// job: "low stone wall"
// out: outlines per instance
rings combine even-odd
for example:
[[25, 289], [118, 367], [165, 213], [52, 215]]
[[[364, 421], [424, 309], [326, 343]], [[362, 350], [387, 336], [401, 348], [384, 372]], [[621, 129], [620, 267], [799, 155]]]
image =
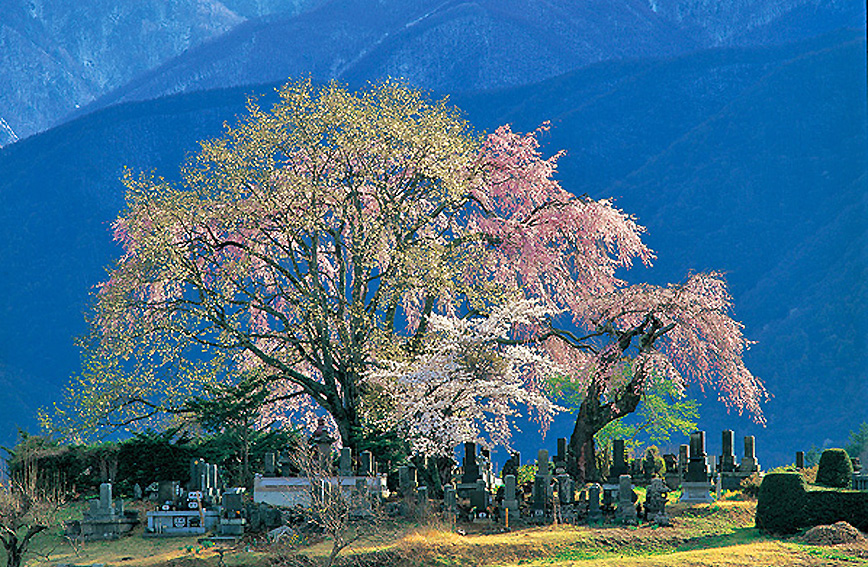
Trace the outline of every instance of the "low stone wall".
[[[288, 507], [300, 506], [305, 507], [310, 506], [310, 481], [306, 478], [282, 477], [262, 477], [257, 475], [254, 479], [253, 497], [254, 503], [265, 503], [273, 506]], [[327, 480], [334, 485], [339, 482], [343, 491], [348, 493], [356, 489], [357, 481], [362, 480], [366, 483], [368, 490], [384, 497], [388, 495], [385, 474], [376, 476], [360, 477], [351, 476], [347, 477], [332, 477]]]

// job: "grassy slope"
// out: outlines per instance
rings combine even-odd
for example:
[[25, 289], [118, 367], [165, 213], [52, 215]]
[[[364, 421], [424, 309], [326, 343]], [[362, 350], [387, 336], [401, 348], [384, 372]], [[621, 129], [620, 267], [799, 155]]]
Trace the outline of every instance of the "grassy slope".
[[[601, 526], [560, 526], [526, 529], [501, 533], [469, 533], [463, 536], [441, 525], [395, 526], [385, 544], [370, 542], [354, 551], [367, 559], [363, 564], [396, 567], [420, 565], [467, 567], [480, 565], [493, 566], [652, 566], [675, 565], [706, 566], [752, 565], [776, 566], [868, 565], [868, 547], [848, 546], [818, 547], [761, 535], [753, 526], [755, 501], [724, 501], [716, 504], [687, 507], [676, 504], [670, 506], [674, 524], [673, 528]], [[134, 536], [115, 542], [90, 543], [75, 551], [56, 534], [49, 534], [38, 541], [36, 548], [44, 557], [31, 559], [27, 565], [46, 567], [66, 562], [81, 565], [100, 563], [136, 567], [161, 565], [216, 566], [221, 562], [216, 549], [199, 545], [196, 538], [148, 539]], [[307, 547], [288, 550], [253, 544], [244, 544], [224, 551], [225, 565], [290, 565], [274, 560], [281, 555], [287, 557], [299, 552], [310, 557], [324, 557], [330, 547], [328, 541]]]

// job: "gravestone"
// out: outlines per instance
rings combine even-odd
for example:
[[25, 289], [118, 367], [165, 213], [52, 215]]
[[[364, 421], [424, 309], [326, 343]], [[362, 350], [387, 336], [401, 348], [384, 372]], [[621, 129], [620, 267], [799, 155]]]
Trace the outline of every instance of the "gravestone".
[[734, 443], [735, 433], [731, 430], [724, 430], [722, 433], [722, 450], [718, 462], [718, 471], [724, 473], [734, 472], [736, 468], [736, 457], [734, 451]]
[[795, 467], [800, 470], [805, 468], [805, 453], [802, 451], [797, 451], [795, 459]]
[[143, 497], [143, 491], [141, 486], [137, 483], [133, 486], [133, 491], [134, 499], [137, 500], [141, 500]]
[[219, 490], [217, 484], [217, 465], [210, 464], [201, 459], [193, 459], [190, 463], [190, 480], [187, 486], [189, 492], [194, 492], [199, 494], [198, 500], [200, 504], [207, 506], [217, 505], [219, 498]]
[[505, 518], [508, 510], [509, 520], [517, 520], [520, 518], [519, 503], [516, 490], [517, 486], [517, 480], [515, 475], [509, 474], [504, 477], [505, 484], [504, 489], [503, 509], [501, 513], [503, 518]]
[[473, 519], [488, 519], [487, 514], [487, 509], [489, 505], [489, 493], [485, 481], [480, 479], [478, 480], [474, 489], [470, 491], [469, 498], [469, 503], [474, 515]]
[[451, 485], [444, 486], [444, 511], [448, 520], [453, 522], [456, 520], [458, 513], [458, 508], [457, 497], [455, 487]]
[[175, 508], [180, 494], [180, 481], [159, 481], [158, 485], [157, 498], [158, 506], [167, 511]]
[[113, 500], [111, 483], [102, 483], [99, 488], [99, 500], [91, 500], [89, 509], [84, 512], [82, 521], [70, 522], [66, 524], [66, 534], [75, 537], [80, 537], [85, 541], [112, 540], [129, 533], [138, 522], [138, 511], [125, 511], [122, 499]]
[[277, 455], [273, 452], [266, 452], [264, 458], [264, 476], [268, 477], [272, 477], [276, 475], [276, 459]]
[[531, 517], [534, 522], [541, 522], [545, 520], [547, 508], [549, 487], [548, 476], [536, 476], [534, 480], [533, 487], [531, 507]]
[[375, 468], [375, 463], [373, 455], [370, 451], [363, 451], [360, 455], [360, 465], [359, 476], [366, 476], [364, 477], [372, 476], [376, 473]]
[[709, 502], [713, 501], [711, 494], [712, 485], [709, 479], [707, 456], [705, 452], [705, 432], [697, 431], [690, 434], [689, 457], [685, 479], [682, 483], [682, 494], [681, 501], [689, 503]]
[[556, 475], [565, 472], [567, 463], [568, 441], [566, 438], [557, 438], [557, 452], [554, 464]]
[[705, 431], [692, 432], [690, 438], [690, 447], [687, 471], [685, 480], [689, 482], [706, 482], [708, 479], [708, 469], [705, 448]]
[[755, 436], [744, 436], [744, 455], [738, 468], [738, 472], [751, 474], [760, 470], [759, 464], [755, 452]]
[[598, 483], [592, 483], [588, 489], [588, 502], [589, 506], [588, 511], [588, 517], [589, 521], [599, 521], [604, 517], [600, 505], [600, 499], [602, 488]]
[[226, 491], [222, 494], [219, 519], [218, 532], [222, 537], [239, 537], [243, 535], [247, 521], [245, 515], [243, 496], [244, 488], [234, 488]]
[[332, 468], [331, 455], [331, 449], [333, 444], [336, 440], [327, 432], [324, 418], [320, 417], [318, 420], [316, 429], [309, 439], [309, 445], [316, 450], [319, 467], [324, 471], [331, 472]]
[[664, 477], [665, 483], [670, 489], [674, 490], [680, 487], [681, 477], [678, 471], [679, 467], [678, 462], [678, 456], [672, 453], [668, 453], [663, 455], [666, 471]]
[[678, 464], [678, 472], [682, 480], [683, 480], [686, 474], [689, 461], [689, 445], [684, 444], [679, 445]]
[[561, 505], [570, 505], [574, 503], [575, 499], [575, 487], [574, 482], [570, 476], [566, 474], [560, 474], [557, 476], [558, 486], [558, 497]]
[[552, 475], [551, 464], [549, 460], [549, 454], [547, 450], [541, 448], [538, 452], [536, 476], [548, 477], [545, 479], [549, 482]]
[[625, 442], [623, 439], [615, 439], [613, 442], [613, 464], [610, 470], [609, 478], [611, 483], [618, 483], [621, 475], [628, 474], [630, 471], [627, 461]]
[[637, 515], [635, 506], [633, 500], [634, 493], [633, 492], [631, 475], [621, 475], [619, 478], [619, 488], [618, 505], [616, 511], [616, 518], [625, 524], [634, 525], [637, 523]]
[[344, 477], [353, 476], [352, 449], [348, 447], [344, 447], [340, 449], [339, 466], [339, 475]]
[[416, 498], [417, 502], [417, 516], [422, 519], [427, 518], [430, 512], [430, 504], [427, 486], [419, 486], [417, 490]]
[[479, 466], [477, 462], [476, 444], [471, 442], [464, 442], [464, 456], [463, 467], [462, 484], [474, 484], [481, 478]]
[[400, 466], [398, 470], [399, 482], [399, 491], [401, 495], [405, 496], [414, 495], [418, 485], [417, 484], [416, 468], [411, 466]]

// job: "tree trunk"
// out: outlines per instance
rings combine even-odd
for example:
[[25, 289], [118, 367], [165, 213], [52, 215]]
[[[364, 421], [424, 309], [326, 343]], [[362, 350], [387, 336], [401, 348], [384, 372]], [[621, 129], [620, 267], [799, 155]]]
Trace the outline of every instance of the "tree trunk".
[[639, 368], [623, 391], [609, 392], [613, 399], [603, 402], [596, 385], [592, 384], [580, 406], [573, 432], [570, 441], [570, 454], [568, 458], [568, 473], [581, 484], [588, 482], [602, 482], [596, 460], [594, 435], [609, 423], [634, 411], [638, 406], [644, 386], [645, 377], [643, 369]]
[[596, 391], [590, 391], [581, 404], [570, 440], [570, 448], [568, 464], [568, 471], [575, 480], [581, 484], [588, 482], [602, 482], [596, 464], [595, 442], [594, 435], [606, 424], [601, 422], [600, 416], [602, 409], [598, 395], [594, 395]]

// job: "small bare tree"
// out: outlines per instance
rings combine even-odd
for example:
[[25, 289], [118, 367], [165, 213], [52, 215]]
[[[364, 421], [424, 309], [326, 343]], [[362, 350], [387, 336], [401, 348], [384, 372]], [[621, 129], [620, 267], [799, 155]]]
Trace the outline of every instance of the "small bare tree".
[[20, 567], [34, 536], [47, 529], [55, 522], [58, 510], [63, 502], [63, 494], [57, 482], [38, 482], [36, 466], [28, 462], [20, 473], [8, 479], [0, 480], [0, 537], [7, 556], [6, 567]]
[[324, 534], [332, 540], [332, 549], [326, 561], [326, 567], [334, 567], [341, 552], [353, 543], [363, 538], [372, 536], [381, 530], [385, 515], [381, 505], [379, 494], [366, 483], [364, 487], [342, 485], [342, 477], [332, 474], [328, 460], [321, 458], [317, 451], [310, 452], [301, 449], [291, 457], [301, 476], [309, 481], [307, 492], [310, 500], [309, 512], [313, 523], [323, 530]]

